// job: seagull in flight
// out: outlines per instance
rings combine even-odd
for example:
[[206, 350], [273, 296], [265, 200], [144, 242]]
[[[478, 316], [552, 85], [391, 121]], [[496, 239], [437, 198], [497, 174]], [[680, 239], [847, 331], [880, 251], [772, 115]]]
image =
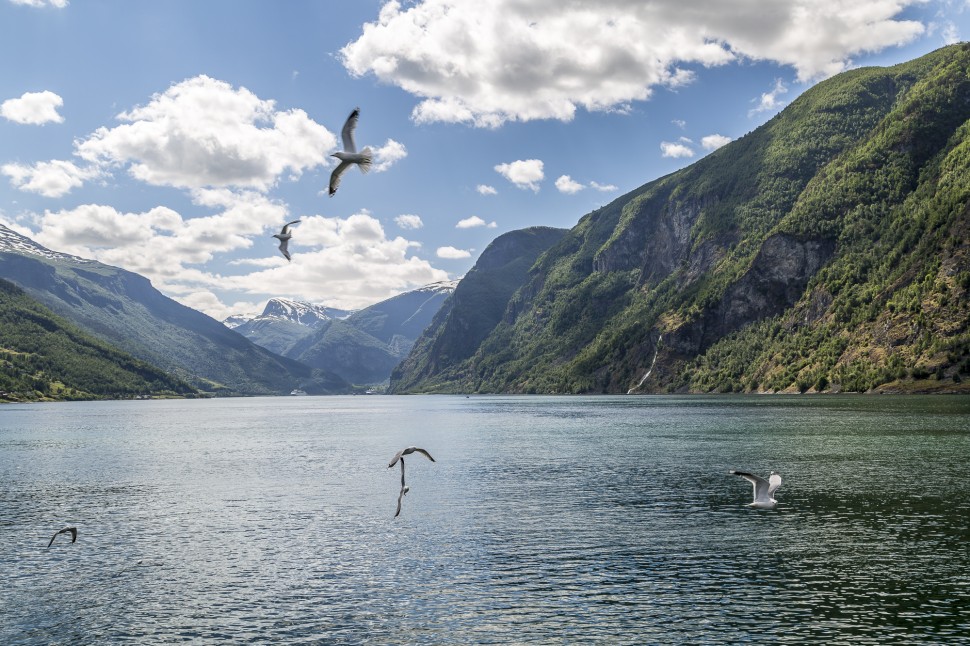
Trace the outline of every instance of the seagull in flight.
[[776, 490], [780, 487], [782, 480], [780, 474], [772, 471], [767, 480], [751, 473], [732, 470], [728, 473], [739, 476], [752, 483], [753, 487], [753, 502], [747, 506], [764, 509], [772, 509], [776, 506], [777, 502], [772, 496]]
[[342, 129], [341, 134], [344, 150], [330, 155], [339, 158], [340, 163], [332, 172], [329, 184], [329, 194], [331, 198], [336, 192], [340, 182], [341, 176], [351, 165], [356, 164], [362, 173], [368, 173], [372, 160], [372, 151], [368, 146], [358, 153], [354, 139], [354, 133], [359, 117], [360, 111], [359, 107], [354, 109], [347, 119]]
[[[434, 463], [434, 459], [427, 450], [413, 446], [401, 450], [395, 455], [387, 467], [391, 468], [400, 460], [402, 460], [403, 456], [411, 454], [415, 452], [421, 453]], [[402, 471], [402, 485], [403, 483], [403, 469]]]
[[77, 537], [77, 527], [67, 527], [61, 530], [60, 530], [53, 535], [48, 545], [48, 549], [52, 545], [54, 541], [59, 534], [67, 533], [71, 534], [72, 538], [71, 542], [74, 543]]
[[405, 483], [405, 465], [404, 456], [417, 452], [424, 455], [433, 462], [436, 462], [427, 450], [412, 446], [401, 450], [395, 455], [387, 467], [391, 468], [400, 461], [401, 469], [401, 490], [400, 490], [395, 518], [399, 515], [401, 511], [402, 502], [404, 495], [411, 489]]
[[290, 226], [299, 223], [301, 220], [295, 220], [284, 225], [280, 233], [272, 235], [274, 237], [280, 240], [279, 248], [285, 258], [289, 261], [291, 260], [291, 256], [288, 250], [288, 241], [292, 238], [292, 234], [290, 231]]

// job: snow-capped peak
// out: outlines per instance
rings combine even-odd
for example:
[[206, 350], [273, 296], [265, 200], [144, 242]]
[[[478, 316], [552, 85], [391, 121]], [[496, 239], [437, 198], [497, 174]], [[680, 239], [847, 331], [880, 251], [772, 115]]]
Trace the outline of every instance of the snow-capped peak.
[[38, 256], [54, 260], [68, 260], [80, 263], [91, 263], [96, 262], [68, 254], [53, 251], [1, 224], [0, 225], [0, 252], [10, 252]]

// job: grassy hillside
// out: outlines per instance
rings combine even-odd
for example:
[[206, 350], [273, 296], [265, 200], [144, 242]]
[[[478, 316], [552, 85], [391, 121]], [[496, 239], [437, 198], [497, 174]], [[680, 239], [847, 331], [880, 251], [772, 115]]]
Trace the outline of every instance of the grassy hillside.
[[32, 299], [10, 282], [0, 279], [0, 401], [19, 401], [77, 399], [127, 398], [144, 395], [161, 396], [186, 396], [198, 394], [196, 390], [184, 382], [85, 333]]
[[[557, 244], [540, 257], [510, 301], [506, 314], [459, 366], [449, 366], [449, 374], [461, 377], [461, 390], [485, 392], [860, 391], [875, 389], [961, 390], [968, 367], [968, 207], [970, 175], [967, 120], [970, 116], [970, 46], [951, 46], [904, 65], [854, 70], [820, 83], [763, 126], [683, 170], [647, 184], [584, 218]], [[404, 390], [448, 390], [437, 373], [400, 375]], [[410, 365], [434, 365], [434, 349], [418, 343], [427, 356], [410, 356]]]

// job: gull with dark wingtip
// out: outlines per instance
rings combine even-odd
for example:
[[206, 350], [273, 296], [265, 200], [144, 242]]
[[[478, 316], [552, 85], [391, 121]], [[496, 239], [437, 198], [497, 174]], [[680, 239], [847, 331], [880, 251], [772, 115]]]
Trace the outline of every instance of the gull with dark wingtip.
[[60, 530], [53, 535], [48, 545], [48, 549], [52, 545], [57, 536], [64, 533], [70, 533], [72, 537], [71, 543], [76, 542], [77, 536], [77, 527], [67, 527], [61, 530]]
[[772, 496], [776, 490], [780, 487], [782, 480], [780, 474], [771, 471], [767, 480], [751, 473], [732, 470], [728, 473], [739, 476], [752, 483], [753, 487], [753, 502], [748, 505], [752, 507], [766, 509], [772, 509], [776, 506], [777, 502]]
[[284, 225], [280, 233], [272, 235], [274, 238], [280, 239], [279, 249], [285, 258], [289, 261], [291, 260], [291, 256], [288, 250], [288, 242], [292, 237], [292, 233], [289, 226], [299, 223], [300, 219], [295, 221], [289, 222]]
[[372, 152], [370, 148], [366, 147], [358, 153], [354, 139], [354, 133], [359, 117], [360, 111], [359, 107], [354, 109], [347, 119], [342, 129], [341, 134], [344, 150], [330, 155], [338, 158], [340, 162], [332, 172], [329, 184], [329, 193], [331, 197], [336, 193], [342, 174], [352, 165], [356, 164], [362, 173], [366, 174], [370, 169], [372, 161]]
[[399, 494], [395, 518], [400, 515], [403, 497], [410, 489], [405, 483], [405, 465], [404, 456], [417, 452], [422, 454], [427, 457], [430, 461], [435, 462], [434, 458], [424, 449], [412, 446], [401, 450], [395, 455], [387, 467], [391, 468], [399, 462], [401, 466], [401, 489]]

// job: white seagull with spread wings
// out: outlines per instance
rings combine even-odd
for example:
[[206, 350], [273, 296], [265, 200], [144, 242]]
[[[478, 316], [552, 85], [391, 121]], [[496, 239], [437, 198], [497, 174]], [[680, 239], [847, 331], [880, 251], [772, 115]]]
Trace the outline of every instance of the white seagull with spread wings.
[[772, 509], [776, 506], [777, 502], [772, 496], [776, 490], [780, 487], [782, 480], [781, 476], [773, 471], [770, 474], [768, 480], [750, 473], [731, 470], [730, 474], [737, 475], [752, 483], [753, 487], [753, 502], [748, 505], [752, 507], [766, 509]]
[[360, 112], [359, 107], [354, 109], [345, 122], [341, 132], [344, 150], [330, 155], [339, 158], [340, 163], [332, 172], [329, 184], [329, 194], [331, 198], [336, 192], [340, 182], [341, 176], [351, 165], [356, 164], [362, 173], [368, 173], [372, 162], [372, 151], [368, 146], [358, 153], [354, 139], [354, 131], [357, 125]]
[[292, 238], [292, 234], [290, 231], [290, 226], [300, 222], [299, 220], [288, 223], [284, 225], [280, 233], [279, 233], [272, 236], [280, 240], [279, 249], [285, 258], [289, 261], [291, 260], [291, 256], [288, 250], [288, 241]]

